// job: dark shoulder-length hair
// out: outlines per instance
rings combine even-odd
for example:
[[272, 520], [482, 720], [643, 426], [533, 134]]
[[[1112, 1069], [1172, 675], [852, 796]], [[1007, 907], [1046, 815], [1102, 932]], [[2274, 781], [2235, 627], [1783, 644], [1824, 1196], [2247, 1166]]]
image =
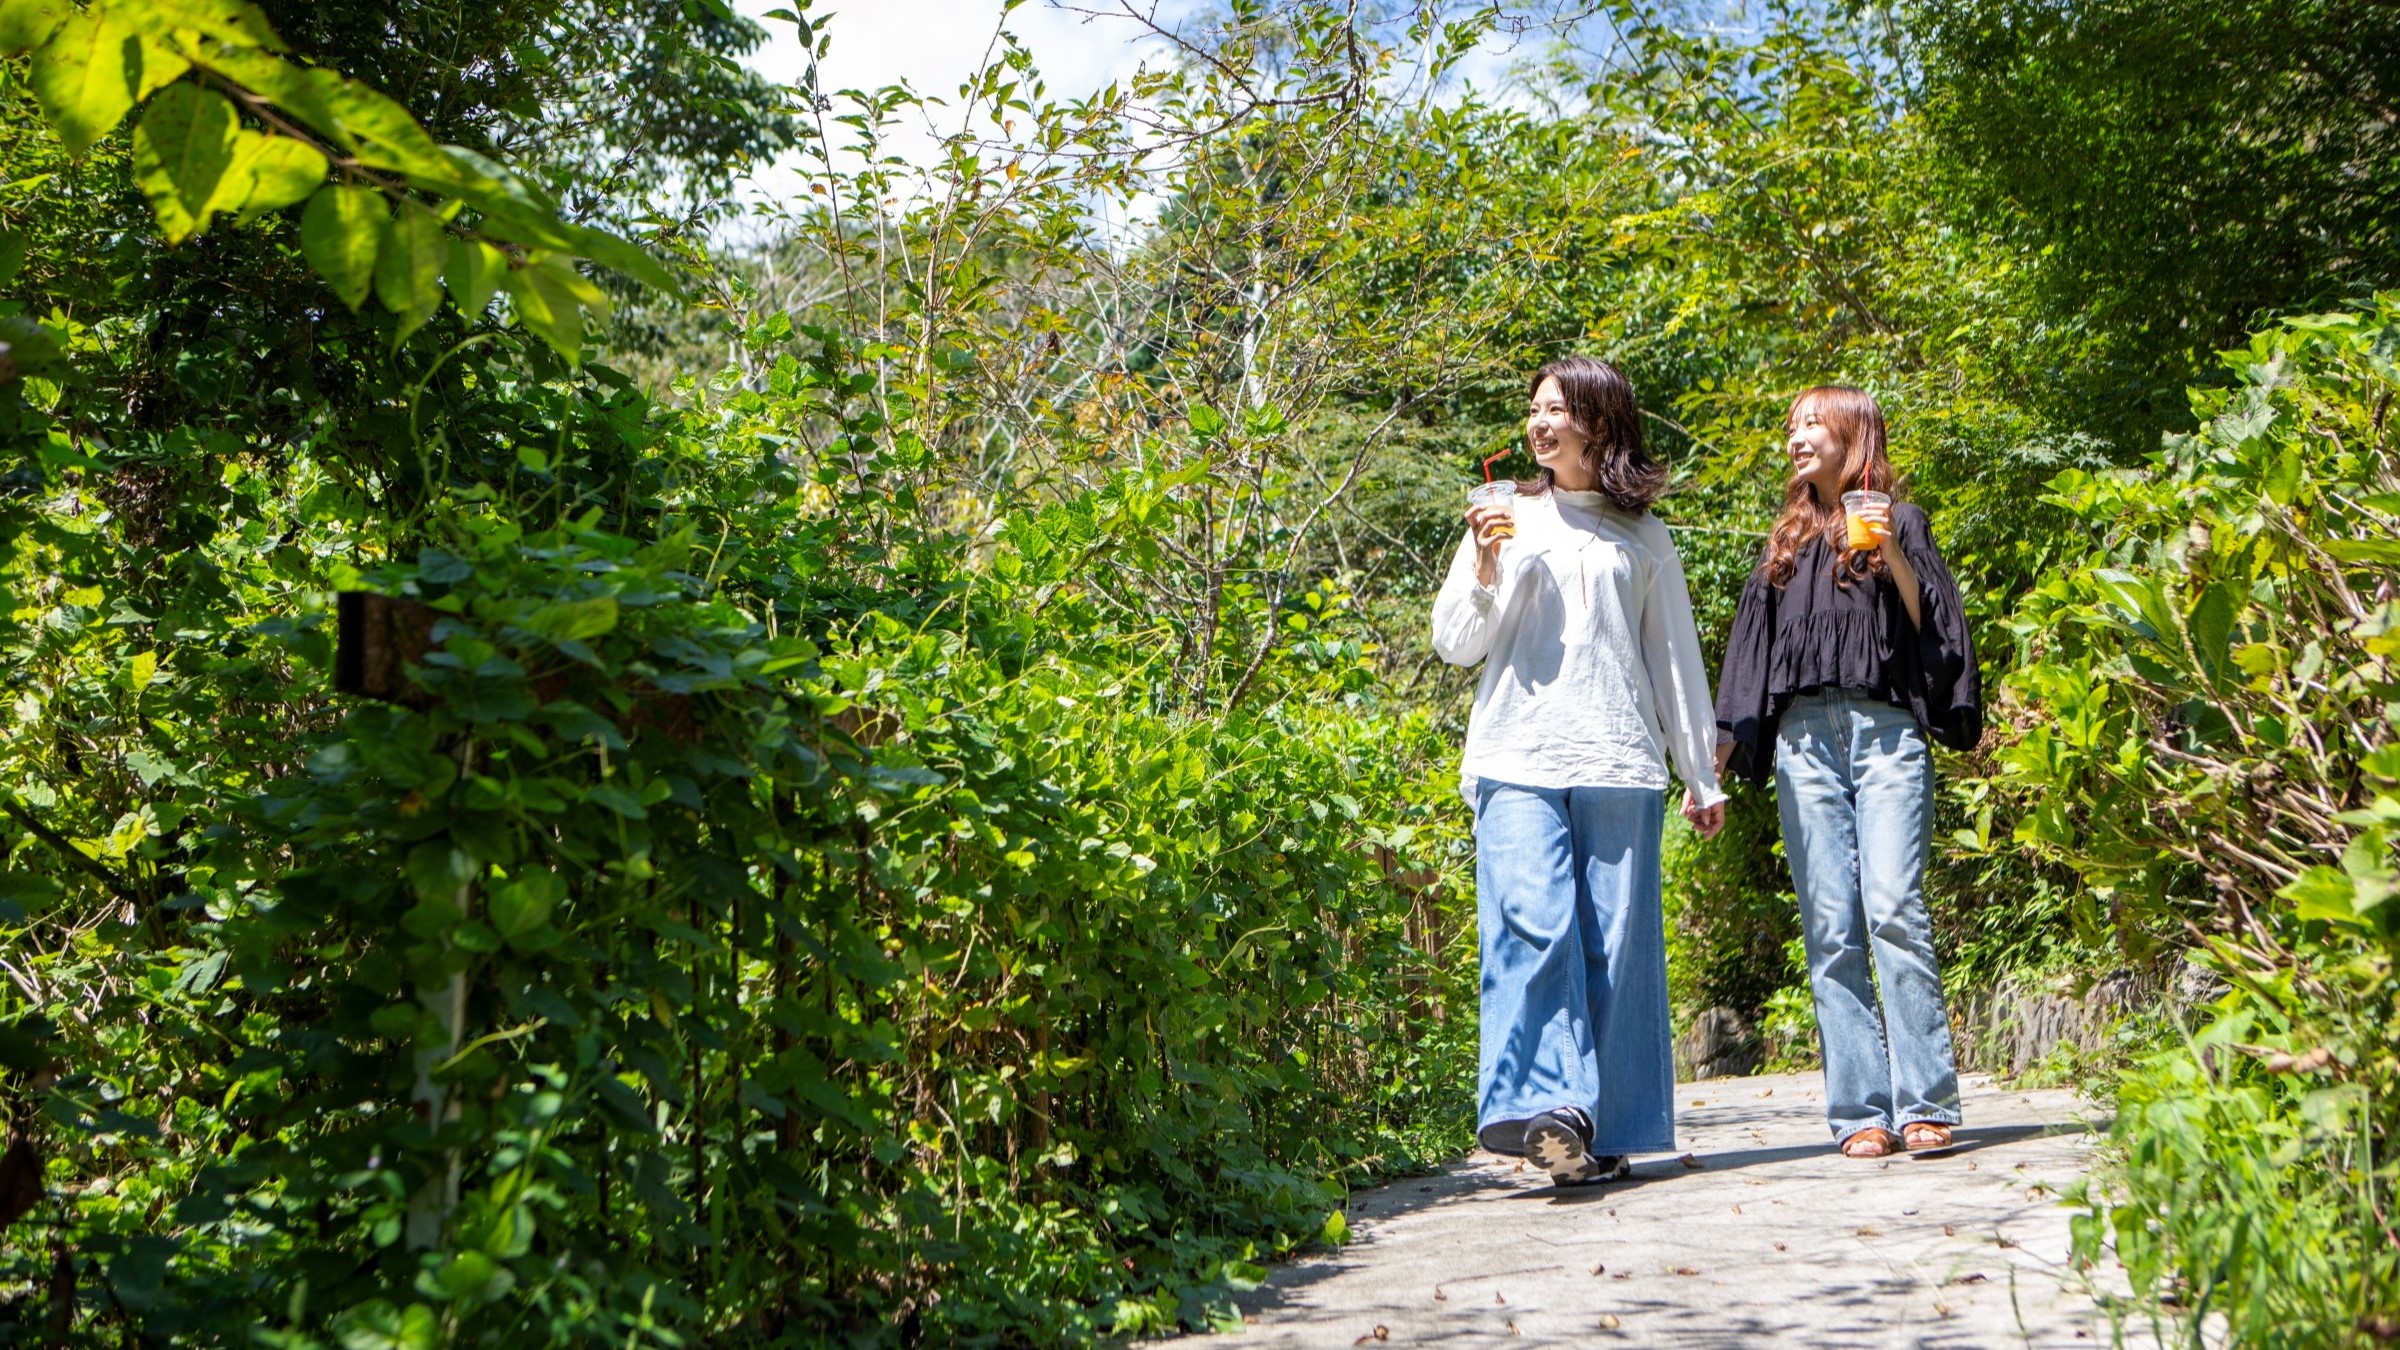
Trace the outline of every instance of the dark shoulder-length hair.
[[[1787, 433], [1806, 411], [1814, 411], [1840, 445], [1844, 456], [1840, 491], [1877, 490], [1899, 501], [1904, 494], [1887, 452], [1885, 419], [1878, 403], [1865, 391], [1849, 386], [1828, 385], [1811, 388], [1797, 395], [1787, 410]], [[1797, 554], [1813, 539], [1824, 539], [1837, 556], [1837, 585], [1886, 573], [1880, 550], [1849, 550], [1845, 514], [1837, 494], [1832, 501], [1820, 502], [1809, 485], [1795, 476], [1788, 482], [1784, 507], [1771, 533], [1766, 559], [1768, 580], [1778, 588], [1787, 584], [1797, 569]]]
[[[1571, 422], [1584, 438], [1583, 464], [1594, 473], [1596, 489], [1616, 508], [1634, 514], [1645, 512], [1667, 487], [1668, 470], [1649, 456], [1644, 440], [1641, 416], [1631, 384], [1615, 366], [1596, 358], [1577, 355], [1554, 360], [1533, 373], [1527, 388], [1530, 399], [1548, 378], [1558, 381]], [[1554, 475], [1546, 468], [1526, 487], [1535, 493], [1552, 488]]]

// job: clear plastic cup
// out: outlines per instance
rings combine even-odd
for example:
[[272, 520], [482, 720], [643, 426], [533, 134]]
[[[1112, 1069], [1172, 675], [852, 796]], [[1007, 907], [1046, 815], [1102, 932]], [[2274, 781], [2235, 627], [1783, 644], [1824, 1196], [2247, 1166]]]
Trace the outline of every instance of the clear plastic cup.
[[1883, 492], [1863, 491], [1844, 492], [1841, 499], [1846, 519], [1848, 549], [1855, 551], [1870, 551], [1881, 547], [1884, 535], [1876, 526], [1862, 519], [1858, 513], [1859, 508], [1869, 505], [1879, 505], [1885, 509], [1887, 522], [1891, 498]]
[[1508, 517], [1509, 521], [1504, 531], [1509, 537], [1514, 535], [1513, 515], [1516, 496], [1516, 484], [1512, 481], [1494, 481], [1477, 485], [1469, 494], [1468, 503], [1470, 509], [1480, 507], [1494, 509]]

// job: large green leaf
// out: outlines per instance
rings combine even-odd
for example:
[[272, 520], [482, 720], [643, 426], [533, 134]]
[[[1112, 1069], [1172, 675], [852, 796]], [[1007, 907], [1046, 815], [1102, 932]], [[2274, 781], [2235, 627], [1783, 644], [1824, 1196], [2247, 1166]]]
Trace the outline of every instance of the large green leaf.
[[571, 362], [579, 360], [583, 331], [583, 311], [588, 309], [604, 317], [608, 306], [604, 295], [587, 279], [581, 276], [566, 258], [551, 257], [508, 273], [505, 282], [521, 323]]
[[671, 295], [681, 295], [681, 287], [674, 277], [654, 258], [638, 246], [605, 231], [589, 227], [569, 224], [566, 228], [577, 252], [602, 265]]
[[2326, 540], [2324, 547], [2331, 556], [2343, 562], [2364, 563], [2400, 564], [2400, 541], [2385, 539], [2358, 538]]
[[2334, 867], [2319, 865], [2312, 867], [2277, 893], [2282, 897], [2294, 902], [2296, 914], [2302, 919], [2351, 924], [2359, 922], [2355, 904], [2356, 888], [2350, 876]]
[[106, 13], [85, 12], [69, 16], [34, 55], [31, 82], [38, 103], [71, 154], [81, 155], [118, 124], [133, 103], [133, 84], [139, 61], [139, 48], [134, 33]]
[[2207, 586], [2189, 611], [2185, 627], [2195, 658], [2212, 683], [2221, 685], [2227, 676], [2231, 662], [2232, 632], [2238, 606], [2232, 588], [2222, 581]]
[[339, 79], [323, 85], [323, 105], [339, 123], [334, 129], [365, 165], [409, 175], [427, 187], [450, 194], [448, 185], [455, 174], [454, 164], [402, 105], [355, 80]]
[[339, 73], [301, 65], [259, 49], [211, 50], [208, 63], [213, 71], [273, 103], [278, 109], [329, 139], [337, 139], [338, 122], [326, 102], [326, 92], [341, 83]]
[[444, 273], [444, 279], [460, 312], [471, 319], [482, 314], [499, 288], [508, 266], [506, 255], [492, 245], [477, 239], [458, 238], [451, 240], [449, 260]]
[[301, 253], [347, 307], [355, 311], [363, 304], [374, 281], [376, 259], [388, 214], [381, 194], [368, 188], [336, 184], [324, 187], [311, 198], [301, 220]]
[[448, 254], [449, 234], [440, 219], [415, 201], [403, 201], [389, 220], [374, 266], [375, 294], [400, 319], [395, 345], [423, 325], [439, 305], [441, 295], [440, 276]]
[[134, 169], [136, 180], [152, 204], [163, 233], [172, 245], [206, 228], [225, 175], [234, 162], [238, 117], [232, 103], [220, 94], [184, 82], [165, 89], [149, 104], [134, 134]]
[[122, 7], [125, 22], [162, 36], [196, 33], [231, 47], [258, 47], [281, 51], [286, 48], [261, 10], [244, 0], [142, 0], [138, 3]]
[[134, 97], [137, 102], [147, 98], [155, 91], [165, 87], [182, 76], [190, 67], [190, 62], [166, 41], [147, 33], [138, 35], [138, 77], [135, 83]]
[[326, 157], [313, 146], [290, 136], [270, 136], [244, 131], [237, 142], [235, 172], [241, 177], [244, 194], [239, 202], [218, 201], [220, 209], [238, 209], [243, 223], [260, 215], [305, 200], [323, 183], [329, 167]]
[[0, 0], [0, 55], [14, 55], [40, 46], [74, 10], [68, 0]]

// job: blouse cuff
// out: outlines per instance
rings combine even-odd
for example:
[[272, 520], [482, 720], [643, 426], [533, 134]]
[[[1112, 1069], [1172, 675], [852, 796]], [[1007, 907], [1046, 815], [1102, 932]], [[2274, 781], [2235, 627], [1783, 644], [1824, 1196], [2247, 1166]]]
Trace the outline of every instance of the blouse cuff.
[[1479, 581], [1473, 585], [1470, 594], [1471, 602], [1479, 612], [1490, 612], [1496, 601], [1498, 589], [1494, 586], [1486, 586]]

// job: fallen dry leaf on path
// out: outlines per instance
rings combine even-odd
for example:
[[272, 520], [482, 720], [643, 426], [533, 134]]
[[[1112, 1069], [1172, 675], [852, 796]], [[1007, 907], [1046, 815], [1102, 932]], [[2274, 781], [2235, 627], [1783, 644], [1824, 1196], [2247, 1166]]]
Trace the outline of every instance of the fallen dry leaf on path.
[[1775, 1250], [1780, 1252], [1787, 1250], [1786, 1244], [1780, 1240], [1773, 1243]]
[[1614, 1314], [1602, 1314], [1598, 1320], [1598, 1325], [1605, 1330], [1617, 1330], [1621, 1324], [1619, 1319]]
[[1595, 1264], [1592, 1268], [1591, 1274], [1598, 1277], [1606, 1272], [1606, 1268], [1604, 1264]]
[[1736, 1204], [1731, 1207], [1731, 1212], [1738, 1215], [1742, 1213], [1742, 1207], [1738, 1204]]
[[1964, 1285], [1988, 1282], [1988, 1277], [1982, 1273], [1974, 1272], [1956, 1278], [1952, 1283]]
[[1703, 1169], [1706, 1165], [1690, 1153], [1686, 1153], [1677, 1160], [1687, 1169]]
[[1675, 1274], [1688, 1277], [1700, 1275], [1700, 1271], [1693, 1267], [1687, 1266], [1680, 1266], [1674, 1269]]
[[1496, 1305], [1505, 1305], [1506, 1301], [1504, 1295], [1496, 1290], [1494, 1300]]
[[1944, 1224], [1942, 1230], [1945, 1237], [1954, 1236], [1956, 1231], [1954, 1226], [1949, 1224]]
[[1761, 1098], [1771, 1097], [1775, 1089], [1769, 1088], [1760, 1091], [1755, 1095]]
[[1855, 1230], [1855, 1235], [1864, 1238], [1878, 1237], [1882, 1236], [1881, 1231], [1871, 1226], [1861, 1226]]

